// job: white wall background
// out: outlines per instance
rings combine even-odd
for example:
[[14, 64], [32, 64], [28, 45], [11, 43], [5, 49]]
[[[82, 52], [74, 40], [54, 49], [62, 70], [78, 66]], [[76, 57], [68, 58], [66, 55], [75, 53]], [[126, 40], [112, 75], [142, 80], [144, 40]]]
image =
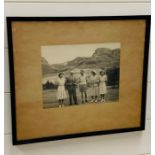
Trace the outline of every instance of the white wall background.
[[[9, 77], [8, 54], [8, 49], [6, 33], [6, 24], [5, 27], [5, 47], [4, 51], [5, 59], [5, 94], [5, 107], [4, 111], [5, 115], [5, 131], [4, 135], [5, 139], [5, 155], [69, 155], [151, 155], [150, 141], [151, 135], [150, 131], [151, 121], [150, 91], [150, 87], [151, 82], [150, 75], [150, 63], [149, 66], [148, 79], [147, 104], [146, 127], [146, 131], [119, 134], [98, 136], [82, 138], [71, 139], [59, 141], [47, 142], [32, 144], [17, 146], [12, 146], [11, 125], [10, 94]], [[96, 4], [93, 0], [55, 0], [5, 0], [5, 16], [90, 16], [123, 15], [145, 15], [150, 14], [150, 0], [96, 0]], [[74, 3], [69, 3], [72, 1]]]

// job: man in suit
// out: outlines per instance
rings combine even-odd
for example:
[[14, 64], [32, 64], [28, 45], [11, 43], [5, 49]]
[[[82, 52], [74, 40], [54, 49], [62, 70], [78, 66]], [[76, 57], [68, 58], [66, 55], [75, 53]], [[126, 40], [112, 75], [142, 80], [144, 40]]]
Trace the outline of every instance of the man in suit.
[[77, 89], [77, 79], [75, 77], [73, 72], [70, 72], [70, 74], [66, 79], [66, 84], [69, 96], [69, 101], [71, 106], [73, 103], [73, 101], [75, 105], [79, 104], [77, 102], [76, 87]]

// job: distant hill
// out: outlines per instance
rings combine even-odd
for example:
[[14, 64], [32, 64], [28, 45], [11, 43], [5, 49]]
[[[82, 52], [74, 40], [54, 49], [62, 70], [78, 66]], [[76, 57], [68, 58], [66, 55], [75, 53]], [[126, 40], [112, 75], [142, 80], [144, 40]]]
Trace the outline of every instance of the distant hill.
[[52, 66], [51, 67], [47, 60], [43, 57], [42, 58], [42, 66], [43, 74], [56, 73], [58, 71], [55, 67], [54, 69]]
[[46, 59], [42, 57], [42, 60], [43, 74], [48, 74], [61, 72], [65, 72], [70, 71], [76, 69], [92, 69], [112, 68], [119, 68], [120, 56], [120, 49], [113, 49], [113, 50], [106, 48], [97, 48], [91, 57], [78, 57], [72, 60], [65, 63], [60, 64], [56, 64], [50, 65]]

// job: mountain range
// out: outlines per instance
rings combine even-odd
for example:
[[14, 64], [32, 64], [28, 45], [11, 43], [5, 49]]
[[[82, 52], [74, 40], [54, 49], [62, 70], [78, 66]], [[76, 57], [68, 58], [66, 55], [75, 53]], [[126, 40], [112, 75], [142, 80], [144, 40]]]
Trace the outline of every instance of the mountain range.
[[60, 72], [66, 72], [71, 71], [75, 69], [95, 69], [112, 68], [119, 68], [120, 58], [120, 50], [119, 48], [115, 49], [101, 48], [97, 48], [92, 55], [93, 56], [87, 57], [77, 57], [74, 59], [65, 63], [57, 64], [49, 64], [49, 63], [43, 56], [42, 59], [42, 67], [43, 73], [44, 75], [49, 74], [54, 74]]

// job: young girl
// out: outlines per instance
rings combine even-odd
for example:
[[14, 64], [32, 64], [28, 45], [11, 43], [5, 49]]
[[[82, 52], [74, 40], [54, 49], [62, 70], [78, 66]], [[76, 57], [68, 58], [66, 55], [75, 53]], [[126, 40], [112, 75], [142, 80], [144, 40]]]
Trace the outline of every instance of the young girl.
[[107, 80], [107, 76], [104, 70], [102, 71], [100, 71], [99, 82], [99, 91], [101, 99], [101, 102], [105, 102], [105, 95], [107, 92], [107, 88], [106, 84]]
[[97, 98], [98, 100], [98, 94], [99, 86], [98, 88], [99, 80], [99, 79], [97, 75], [96, 76], [96, 71], [91, 71], [90, 84], [91, 82], [91, 102], [98, 102]]
[[57, 98], [59, 103], [59, 107], [65, 106], [64, 105], [64, 99], [66, 99], [67, 95], [66, 97], [65, 85], [66, 79], [64, 78], [64, 74], [63, 73], [59, 73], [58, 76], [58, 80], [57, 78], [56, 85], [58, 86], [57, 91]]

